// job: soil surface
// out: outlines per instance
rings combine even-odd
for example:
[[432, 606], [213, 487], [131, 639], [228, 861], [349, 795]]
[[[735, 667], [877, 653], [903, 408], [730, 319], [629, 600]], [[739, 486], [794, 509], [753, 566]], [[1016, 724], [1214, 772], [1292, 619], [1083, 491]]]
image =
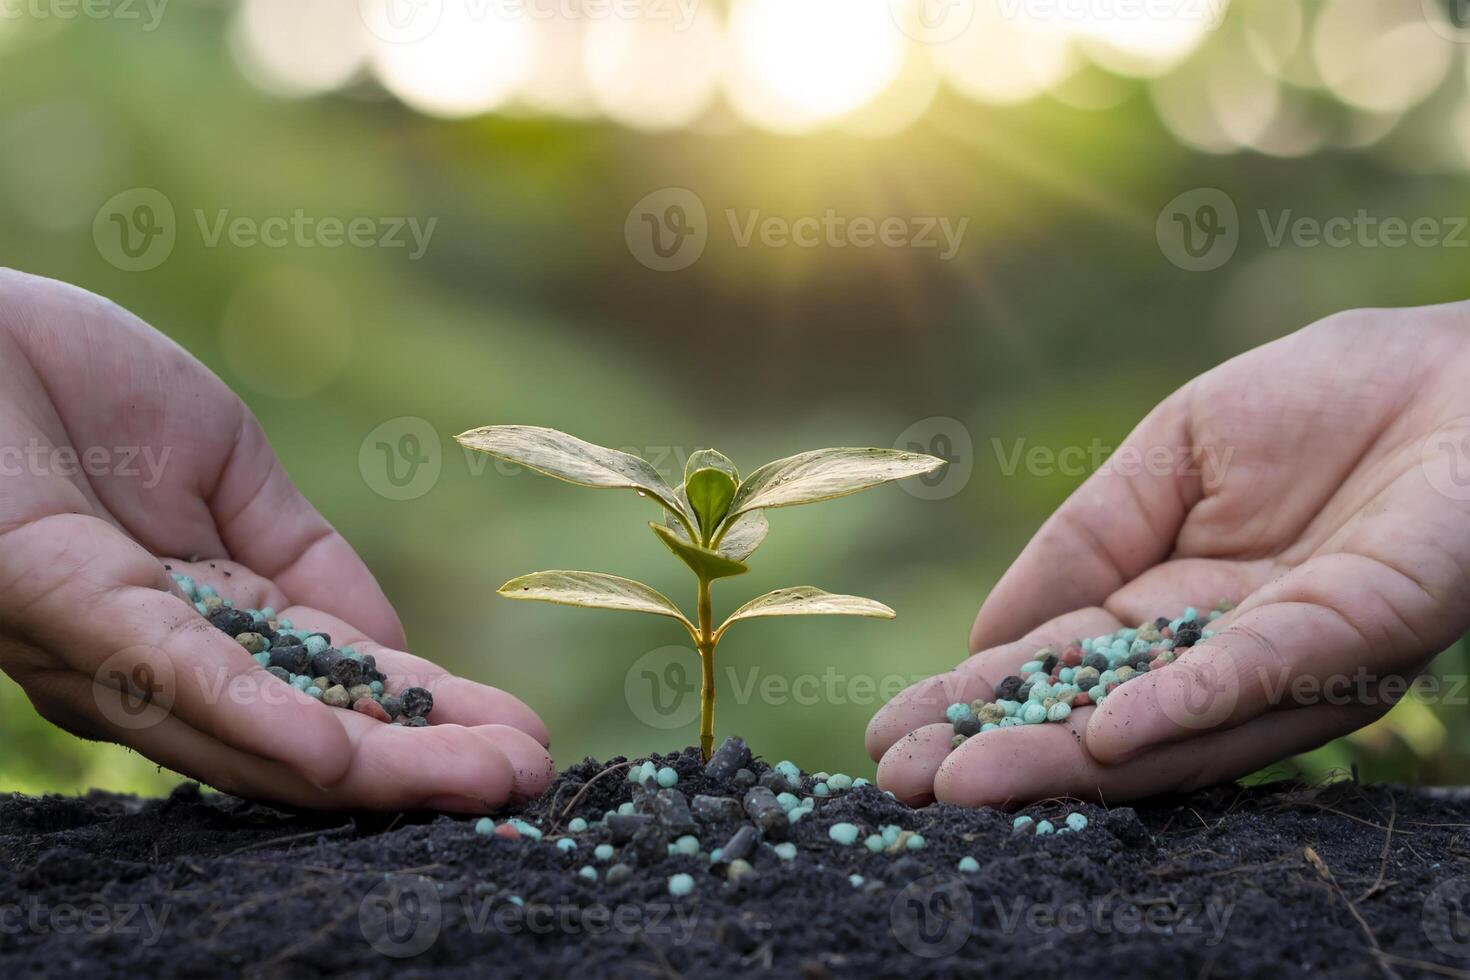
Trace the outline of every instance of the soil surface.
[[[832, 794], [789, 829], [798, 856], [786, 862], [765, 842], [748, 858], [754, 871], [734, 882], [706, 856], [651, 856], [618, 885], [604, 881], [609, 866], [628, 859], [629, 844], [608, 862], [592, 856], [609, 831], [595, 821], [635, 793], [620, 759], [576, 765], [519, 815], [547, 831], [542, 842], [476, 833], [472, 818], [288, 813], [185, 785], [159, 801], [94, 793], [84, 798], [0, 797], [0, 975], [105, 978], [344, 975], [378, 977], [1068, 977], [1418, 977], [1470, 976], [1470, 796], [1343, 782], [1325, 786], [1224, 787], [1184, 798], [1111, 809], [1058, 801], [1023, 811], [1055, 821], [1078, 809], [1091, 820], [1083, 831], [1041, 836], [1013, 833], [1011, 814], [936, 806], [913, 811], [869, 786]], [[827, 831], [836, 821], [857, 824], [865, 836], [890, 823], [921, 833], [927, 846], [894, 856], [833, 842]], [[696, 752], [656, 759], [679, 770], [681, 793], [743, 796], [742, 788], [708, 781]], [[750, 819], [732, 814], [698, 829], [705, 848], [718, 847]], [[569, 853], [552, 845], [574, 815], [592, 822]], [[693, 877], [691, 894], [672, 897], [668, 879], [681, 872]], [[979, 871], [956, 870], [966, 855], [977, 860]], [[576, 873], [590, 863], [598, 881]]]

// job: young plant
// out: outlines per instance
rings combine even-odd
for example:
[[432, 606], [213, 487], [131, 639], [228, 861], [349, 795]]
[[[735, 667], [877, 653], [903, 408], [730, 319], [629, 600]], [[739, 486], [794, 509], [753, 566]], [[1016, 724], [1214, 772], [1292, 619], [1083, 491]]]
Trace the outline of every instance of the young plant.
[[696, 616], [693, 621], [665, 596], [643, 583], [605, 573], [553, 570], [516, 577], [498, 589], [501, 596], [576, 606], [632, 611], [673, 618], [687, 629], [699, 653], [702, 668], [700, 746], [706, 759], [713, 749], [714, 672], [716, 647], [728, 629], [738, 621], [762, 617], [797, 615], [849, 615], [893, 619], [895, 612], [870, 598], [833, 594], [808, 586], [778, 589], [747, 602], [716, 627], [712, 619], [711, 586], [714, 581], [747, 572], [746, 560], [765, 539], [769, 526], [763, 510], [828, 500], [894, 480], [926, 474], [946, 464], [932, 456], [885, 449], [836, 448], [807, 452], [766, 464], [742, 480], [732, 461], [710, 448], [690, 455], [681, 486], [671, 488], [650, 463], [637, 456], [597, 446], [550, 428], [510, 425], [478, 428], [455, 437], [461, 445], [571, 483], [587, 487], [631, 489], [664, 507], [664, 522], [649, 522], [654, 533], [696, 576]]

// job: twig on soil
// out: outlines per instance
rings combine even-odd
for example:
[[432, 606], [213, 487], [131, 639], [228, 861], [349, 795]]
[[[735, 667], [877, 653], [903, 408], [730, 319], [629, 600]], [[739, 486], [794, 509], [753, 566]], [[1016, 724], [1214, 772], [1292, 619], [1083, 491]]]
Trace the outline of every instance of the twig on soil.
[[1199, 874], [1195, 876], [1204, 879], [1219, 877], [1224, 877], [1271, 870], [1295, 863], [1293, 860], [1284, 858], [1276, 861], [1251, 866], [1223, 869], [1203, 874]]
[[[323, 874], [378, 877], [384, 874], [417, 874], [437, 870], [445, 870], [447, 866], [437, 863], [422, 866], [384, 870], [380, 868], [355, 870], [308, 864], [290, 864], [288, 870], [300, 870]], [[240, 861], [241, 866], [279, 869], [283, 866], [276, 862], [254, 861]]]
[[1384, 957], [1384, 953], [1376, 936], [1351, 899], [1342, 891], [1330, 869], [1325, 862], [1312, 847], [1308, 846], [1304, 849], [1304, 857], [1317, 873], [1330, 887], [1336, 896], [1341, 899], [1365, 935], [1371, 947], [1370, 952], [1375, 955], [1382, 970], [1392, 980], [1402, 980], [1397, 972]]
[[681, 980], [682, 976], [672, 965], [661, 949], [646, 936], [640, 936], [645, 945], [654, 953], [664, 974], [672, 980]]
[[310, 892], [319, 887], [318, 882], [300, 885], [283, 891], [262, 894], [251, 900], [234, 904], [226, 911], [218, 915], [211, 914], [210, 918], [214, 920], [215, 928], [208, 938], [211, 942], [217, 938], [233, 920], [252, 913], [263, 906], [275, 903], [287, 897]]
[[763, 969], [770, 970], [774, 960], [772, 943], [767, 941], [739, 961], [744, 965], [759, 963]]
[[1389, 855], [1390, 847], [1393, 836], [1397, 809], [1396, 799], [1390, 796], [1391, 808], [1388, 827], [1380, 857], [1380, 866], [1376, 879], [1369, 888], [1357, 897], [1356, 901], [1361, 902], [1373, 896], [1383, 887]]
[[[1377, 830], [1387, 832], [1390, 828], [1386, 826], [1326, 805], [1310, 801], [1301, 801], [1291, 805], [1300, 806], [1310, 806], [1333, 814], [1348, 819], [1364, 824]], [[1398, 831], [1401, 835], [1409, 833], [1405, 831]]]
[[255, 842], [225, 853], [222, 857], [229, 857], [249, 851], [316, 837], [334, 837], [344, 833], [357, 830], [355, 821], [349, 820], [347, 824], [338, 827], [325, 830], [316, 830]]
[[562, 811], [560, 815], [556, 818], [552, 828], [553, 833], [560, 828], [561, 823], [580, 801], [594, 783], [609, 773], [627, 768], [634, 764], [636, 760], [630, 760], [606, 768], [587, 781]]
[[1382, 961], [1391, 961], [1400, 965], [1453, 978], [1463, 978], [1470, 980], [1470, 971], [1459, 969], [1428, 961], [1399, 956], [1380, 950], [1375, 955]]
[[330, 933], [359, 911], [353, 903], [346, 903], [346, 907], [320, 928], [305, 935], [295, 942], [283, 949], [262, 966], [267, 969], [284, 964], [298, 953], [318, 941], [329, 937]]

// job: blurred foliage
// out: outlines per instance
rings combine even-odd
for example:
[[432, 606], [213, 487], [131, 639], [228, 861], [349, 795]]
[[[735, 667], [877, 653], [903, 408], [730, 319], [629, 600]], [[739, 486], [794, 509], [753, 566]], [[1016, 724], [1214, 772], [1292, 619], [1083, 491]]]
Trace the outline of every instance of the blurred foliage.
[[[448, 437], [474, 425], [516, 421], [554, 426], [596, 442], [646, 453], [674, 476], [688, 452], [713, 443], [743, 466], [820, 445], [885, 445], [931, 415], [960, 419], [974, 440], [974, 475], [958, 495], [930, 502], [891, 486], [789, 519], [780, 511], [749, 576], [716, 586], [717, 614], [764, 590], [800, 582], [879, 598], [900, 613], [895, 623], [831, 620], [754, 624], [721, 646], [722, 665], [741, 681], [838, 673], [840, 695], [813, 703], [735, 697], [724, 672], [716, 730], [747, 735], [761, 754], [816, 769], [872, 775], [861, 734], [879, 700], [867, 690], [945, 670], [963, 657], [975, 608], [1033, 531], [1083, 476], [1004, 470], [1012, 447], [1114, 446], [1163, 395], [1219, 361], [1344, 307], [1430, 304], [1465, 297], [1470, 278], [1462, 250], [1270, 247], [1248, 232], [1232, 262], [1208, 275], [1183, 272], [1161, 257], [1154, 221], [1164, 202], [1193, 187], [1222, 187], [1236, 199], [1248, 230], [1254, 213], [1463, 215], [1470, 202], [1463, 170], [1413, 164], [1423, 131], [1444, 126], [1445, 112], [1408, 119], [1376, 146], [1289, 159], [1256, 154], [1209, 155], [1182, 147], [1160, 121], [1141, 82], [1105, 76], [1120, 99], [1092, 112], [1045, 97], [1015, 109], [980, 106], [944, 91], [916, 124], [884, 140], [829, 133], [779, 137], [729, 122], [662, 134], [510, 114], [450, 122], [416, 115], [365, 82], [321, 99], [289, 101], [258, 92], [234, 67], [225, 44], [229, 3], [175, 1], [154, 33], [107, 21], [44, 24], [23, 33], [0, 20], [0, 263], [78, 284], [119, 301], [191, 350], [247, 399], [301, 488], [362, 552], [403, 615], [414, 651], [523, 696], [549, 721], [558, 763], [688, 745], [695, 727], [663, 732], [641, 725], [619, 692], [638, 655], [680, 641], [676, 626], [609, 614], [518, 606], [492, 597], [499, 583], [530, 568], [593, 567], [644, 580], [686, 603], [685, 582], [635, 516], [656, 516], [632, 495], [594, 495], [470, 462]], [[42, 723], [12, 683], [0, 680], [0, 786], [32, 792], [100, 787], [159, 792], [172, 778], [122, 749], [85, 744]], [[1462, 703], [1405, 703], [1381, 723], [1297, 761], [1310, 774], [1355, 764], [1365, 778], [1464, 783], [1470, 774], [1470, 720]], [[951, 263], [926, 250], [738, 247], [725, 225], [727, 209], [782, 215], [944, 216], [970, 219], [962, 249]], [[207, 246], [195, 217], [292, 215], [437, 218], [428, 254], [412, 262], [402, 249]], [[710, 210], [711, 240], [702, 260], [677, 275], [650, 271], [633, 260], [622, 236], [629, 207], [653, 189], [689, 187]], [[92, 220], [102, 202], [133, 186], [159, 189], [178, 210], [178, 245], [158, 269], [130, 274], [108, 264], [93, 245]], [[377, 425], [400, 416], [423, 417], [442, 435], [443, 474], [429, 494], [403, 503], [378, 495], [359, 469], [359, 448]], [[1464, 78], [1456, 72], [1439, 101], [1465, 101]], [[1435, 670], [1464, 673], [1465, 650], [1457, 647]]]

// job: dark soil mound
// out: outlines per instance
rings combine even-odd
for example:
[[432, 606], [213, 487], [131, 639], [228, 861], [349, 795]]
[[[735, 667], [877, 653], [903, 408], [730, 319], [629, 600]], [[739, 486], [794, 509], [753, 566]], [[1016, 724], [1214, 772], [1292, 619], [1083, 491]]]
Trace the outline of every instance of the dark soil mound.
[[[826, 797], [788, 830], [798, 854], [788, 862], [764, 842], [748, 857], [754, 871], [734, 882], [708, 856], [645, 854], [625, 882], [607, 884], [608, 867], [631, 859], [632, 843], [608, 861], [593, 857], [609, 831], [596, 820], [636, 794], [625, 772], [590, 760], [569, 770], [520, 816], [547, 831], [543, 841], [482, 835], [467, 818], [292, 814], [182, 786], [167, 799], [9, 797], [0, 802], [0, 976], [171, 977], [267, 976], [632, 977], [946, 977], [950, 976], [1367, 977], [1462, 976], [1470, 964], [1470, 797], [1343, 782], [1325, 787], [1280, 784], [1247, 790], [1231, 787], [1130, 808], [1040, 804], [1025, 811], [1057, 823], [1075, 809], [1090, 817], [1086, 830], [1043, 836], [1013, 833], [1011, 814], [933, 806], [914, 812], [867, 785]], [[695, 752], [658, 760], [679, 770], [681, 793], [743, 797], [744, 788], [707, 781]], [[892, 855], [867, 849], [862, 838], [892, 824], [921, 833], [926, 846]], [[749, 818], [707, 811], [698, 833], [706, 850], [723, 845]], [[567, 853], [552, 845], [575, 815], [592, 823]], [[836, 844], [827, 831], [836, 822], [856, 823], [862, 834], [852, 847]], [[668, 880], [680, 872], [693, 877], [693, 893], [674, 898]], [[979, 871], [956, 870], [966, 855], [978, 861]], [[578, 876], [584, 864], [596, 868], [597, 881]]]

